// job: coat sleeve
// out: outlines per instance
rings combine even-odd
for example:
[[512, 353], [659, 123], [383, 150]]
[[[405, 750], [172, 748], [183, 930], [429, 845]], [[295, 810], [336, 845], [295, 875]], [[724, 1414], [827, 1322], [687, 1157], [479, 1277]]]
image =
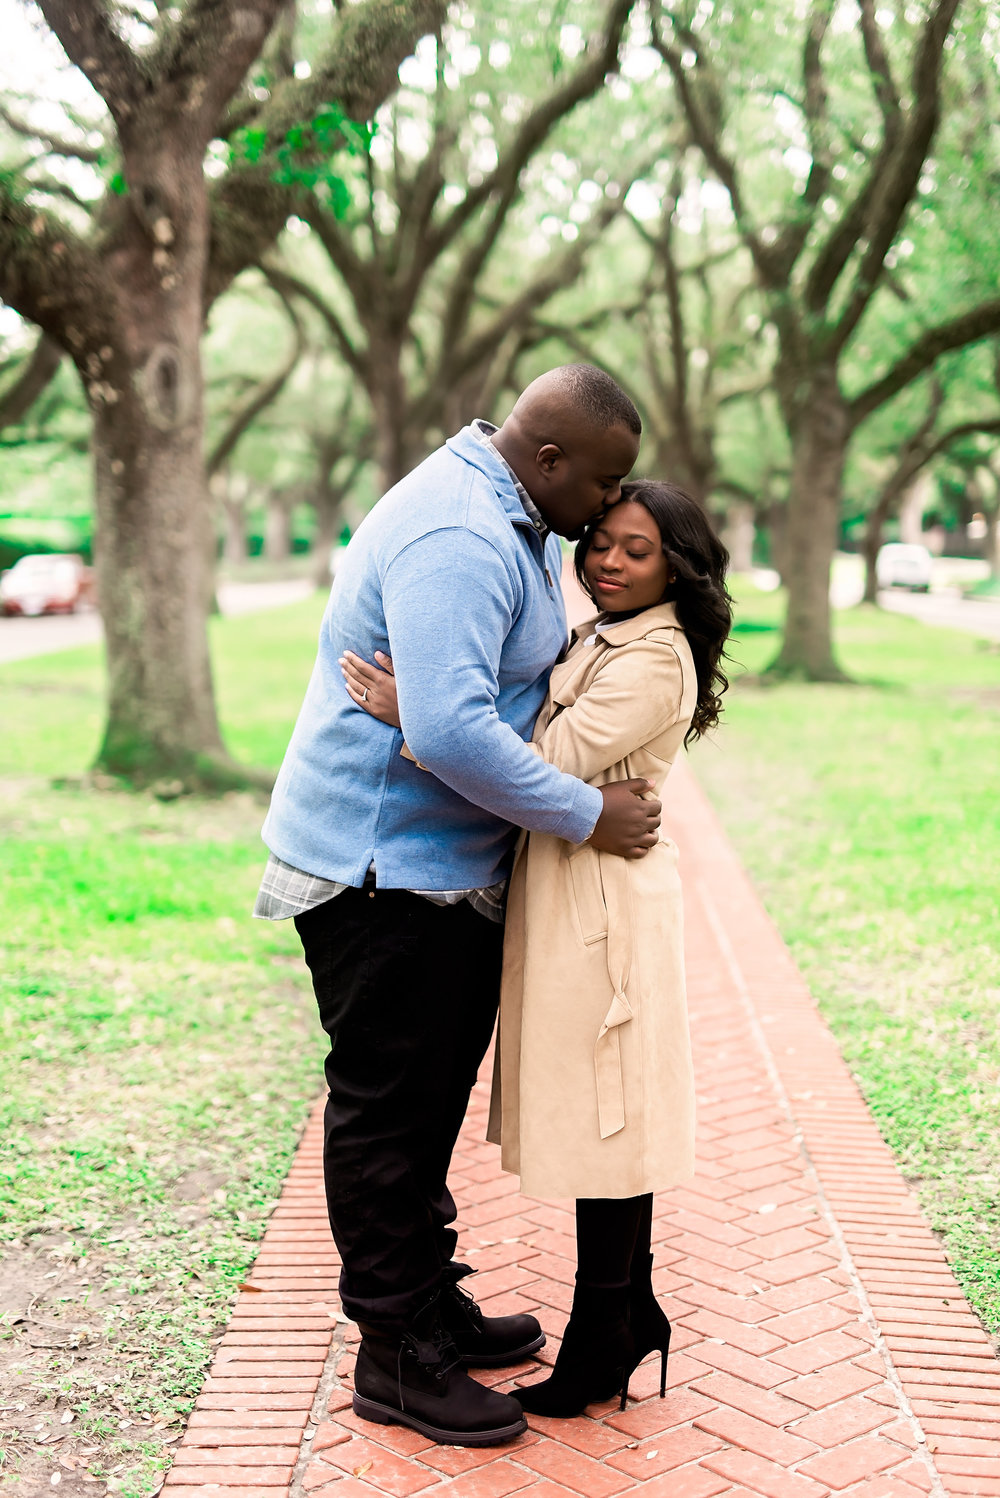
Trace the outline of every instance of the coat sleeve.
[[535, 746], [545, 761], [570, 774], [588, 781], [651, 741], [679, 719], [685, 685], [680, 657], [672, 644], [647, 637], [629, 644], [609, 649], [587, 690], [571, 705], [557, 709]]
[[467, 800], [520, 827], [551, 833], [574, 843], [589, 837], [603, 808], [598, 790], [542, 761], [497, 711], [502, 652], [519, 604], [515, 584], [500, 554], [484, 539], [463, 529], [431, 532], [396, 555], [382, 579], [382, 600], [397, 685], [399, 713], [406, 742], [415, 760]]

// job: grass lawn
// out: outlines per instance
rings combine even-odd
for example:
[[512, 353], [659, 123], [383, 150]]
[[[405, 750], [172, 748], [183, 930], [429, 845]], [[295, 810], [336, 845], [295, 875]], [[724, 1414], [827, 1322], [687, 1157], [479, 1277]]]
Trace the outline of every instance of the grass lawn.
[[[58, 1471], [61, 1493], [99, 1494], [85, 1473], [128, 1497], [153, 1492], [233, 1299], [280, 1185], [308, 1108], [321, 1087], [321, 1038], [293, 927], [248, 918], [264, 857], [259, 835], [264, 803], [250, 795], [162, 804], [148, 796], [80, 786], [102, 722], [99, 651], [87, 648], [3, 667], [0, 673], [4, 726], [0, 749], [1, 904], [5, 916], [0, 991], [0, 1376], [5, 1389], [4, 1485], [11, 1493], [38, 1494]], [[239, 757], [276, 766], [308, 678], [322, 600], [283, 610], [212, 624], [221, 711], [229, 743]]]
[[734, 653], [749, 674], [732, 689], [717, 742], [693, 751], [692, 761], [823, 1010], [888, 1142], [913, 1185], [973, 1306], [994, 1334], [1000, 1324], [1000, 646], [863, 606], [837, 615], [840, 660], [858, 683], [850, 686], [760, 686], [752, 677], [776, 652], [780, 598], [745, 589], [740, 598]]

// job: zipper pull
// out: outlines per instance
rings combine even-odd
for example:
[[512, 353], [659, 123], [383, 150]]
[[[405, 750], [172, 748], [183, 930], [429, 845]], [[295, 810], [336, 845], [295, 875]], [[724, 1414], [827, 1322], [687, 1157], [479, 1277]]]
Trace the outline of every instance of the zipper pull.
[[549, 570], [547, 566], [544, 568], [547, 581], [550, 588], [554, 587], [552, 578]]

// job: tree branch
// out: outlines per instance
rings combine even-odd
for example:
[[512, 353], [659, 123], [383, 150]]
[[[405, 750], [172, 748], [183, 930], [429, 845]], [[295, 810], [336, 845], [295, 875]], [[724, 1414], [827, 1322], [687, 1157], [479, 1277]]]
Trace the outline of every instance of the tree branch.
[[343, 360], [360, 379], [365, 380], [367, 376], [365, 360], [352, 343], [338, 315], [313, 286], [271, 262], [265, 262], [260, 267], [270, 285], [283, 300], [298, 297], [306, 302], [316, 310], [331, 333]]
[[871, 77], [873, 89], [883, 118], [884, 138], [889, 149], [894, 148], [902, 129], [902, 112], [899, 94], [894, 82], [888, 57], [875, 12], [875, 0], [858, 0], [865, 57]]
[[424, 265], [430, 265], [456, 237], [482, 204], [499, 195], [501, 200], [514, 201], [519, 173], [557, 123], [577, 105], [598, 92], [608, 74], [616, 67], [621, 40], [634, 0], [612, 0], [607, 13], [601, 41], [562, 87], [556, 90], [532, 110], [506, 148], [501, 151], [498, 166], [477, 185], [469, 189], [462, 201], [427, 237]]
[[[94, 251], [49, 211], [30, 204], [0, 175], [0, 298], [54, 339], [80, 365], [86, 351], [114, 342], [112, 316], [113, 301]], [[30, 186], [22, 182], [21, 194]]]
[[698, 46], [698, 39], [671, 14], [671, 23], [696, 58], [695, 70], [685, 67], [681, 50], [663, 36], [656, 16], [650, 13], [651, 43], [669, 68], [693, 138], [711, 168], [727, 191], [739, 230], [750, 252], [759, 275], [765, 286], [777, 289], [783, 282], [770, 247], [766, 246], [748, 214], [735, 161], [723, 148], [721, 96], [718, 83]]
[[209, 479], [222, 468], [232, 454], [241, 438], [261, 412], [271, 405], [281, 392], [298, 363], [306, 347], [306, 339], [301, 320], [288, 297], [274, 287], [292, 324], [293, 340], [286, 360], [271, 378], [260, 383], [233, 415], [228, 426], [207, 457], [206, 472]]
[[36, 0], [47, 23], [58, 39], [70, 61], [81, 70], [107, 105], [119, 128], [126, 125], [150, 90], [151, 82], [143, 63], [112, 27], [110, 7], [102, 0]]
[[258, 161], [238, 160], [211, 190], [212, 240], [206, 302], [209, 306], [241, 271], [257, 263], [276, 241], [290, 214], [302, 210], [302, 190], [275, 181], [274, 151], [294, 125], [312, 118], [322, 106], [336, 100], [350, 119], [368, 120], [396, 85], [398, 67], [424, 33], [434, 30], [443, 18], [446, 0], [363, 0], [339, 9], [328, 51], [309, 78], [280, 81], [254, 123], [265, 132], [270, 147]]
[[62, 359], [63, 351], [47, 334], [41, 333], [31, 354], [15, 380], [0, 397], [0, 429], [20, 422], [54, 378]]
[[787, 280], [807, 240], [815, 219], [815, 212], [829, 185], [833, 164], [829, 133], [826, 82], [822, 65], [822, 48], [837, 0], [813, 0], [808, 19], [803, 49], [804, 115], [811, 158], [811, 164], [805, 187], [799, 201], [798, 210], [782, 229], [771, 251], [780, 275]]
[[945, 44], [959, 0], [938, 0], [917, 45], [913, 69], [913, 103], [895, 148], [886, 136], [886, 170], [871, 174], [872, 187], [862, 232], [865, 245], [855, 274], [853, 288], [836, 326], [832, 347], [841, 349], [854, 331], [879, 282], [886, 255], [895, 238], [904, 215], [911, 202], [940, 119], [940, 84]]
[[559, 290], [575, 280], [587, 251], [608, 225], [621, 211], [625, 193], [624, 189], [618, 199], [606, 202], [587, 227], [589, 234], [583, 234], [560, 256], [551, 260], [545, 270], [515, 298], [506, 304], [487, 326], [468, 338], [464, 343], [452, 343], [442, 336], [438, 372], [434, 383], [448, 382], [462, 378], [488, 356], [490, 350], [503, 340], [511, 330], [525, 321], [536, 308], [542, 305]]
[[0, 100], [0, 118], [9, 128], [22, 137], [39, 141], [45, 146], [47, 153], [73, 159], [77, 159], [88, 164], [98, 164], [102, 157], [102, 150], [82, 143], [75, 143], [50, 131], [37, 128], [11, 110], [7, 104]]
[[923, 332], [885, 374], [854, 396], [847, 406], [849, 423], [852, 430], [887, 401], [934, 364], [937, 358], [949, 351], [964, 347], [1000, 330], [1000, 297], [982, 303], [978, 306]]
[[158, 91], [172, 94], [185, 119], [196, 122], [206, 142], [215, 132], [223, 110], [259, 53], [285, 0], [188, 0], [178, 22], [167, 27], [152, 56], [151, 69]]

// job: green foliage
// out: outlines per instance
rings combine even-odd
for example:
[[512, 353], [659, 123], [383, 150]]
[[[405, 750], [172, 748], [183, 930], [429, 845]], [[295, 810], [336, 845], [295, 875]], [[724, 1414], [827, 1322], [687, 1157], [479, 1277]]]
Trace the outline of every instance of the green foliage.
[[234, 133], [230, 146], [230, 165], [244, 161], [254, 165], [272, 152], [276, 163], [272, 179], [281, 185], [301, 187], [316, 194], [338, 219], [345, 217], [352, 203], [351, 187], [338, 166], [338, 160], [345, 152], [348, 157], [366, 156], [370, 150], [376, 127], [350, 119], [337, 103], [324, 103], [318, 108], [309, 120], [289, 129], [280, 143], [273, 143], [266, 129], [247, 126]]

